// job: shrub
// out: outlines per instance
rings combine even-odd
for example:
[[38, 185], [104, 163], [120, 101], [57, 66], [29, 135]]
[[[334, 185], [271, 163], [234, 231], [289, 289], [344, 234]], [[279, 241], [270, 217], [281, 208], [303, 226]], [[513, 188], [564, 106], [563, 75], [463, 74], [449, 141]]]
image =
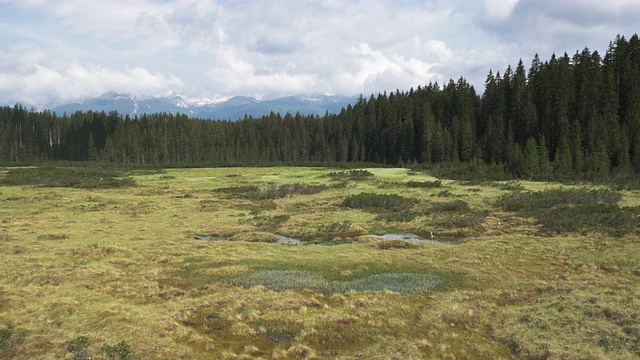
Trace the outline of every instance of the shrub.
[[519, 181], [511, 180], [505, 183], [498, 186], [496, 186], [502, 190], [516, 191], [514, 190], [524, 190], [524, 187]]
[[295, 196], [293, 195], [307, 195], [316, 194], [330, 188], [342, 188], [346, 187], [346, 183], [335, 184], [330, 186], [324, 185], [310, 185], [299, 183], [295, 183], [291, 184], [285, 184], [278, 186], [273, 186], [263, 189], [256, 186], [239, 186], [215, 189], [216, 191], [225, 193], [234, 198], [243, 198], [255, 200], [276, 199]]
[[584, 189], [555, 189], [551, 190], [546, 190], [539, 192], [515, 192], [503, 196], [495, 203], [502, 207], [507, 211], [515, 211], [545, 209], [551, 208], [558, 205], [569, 205], [592, 204], [600, 203], [605, 204], [616, 204], [621, 200], [622, 196], [620, 193], [605, 189], [592, 190]]
[[396, 194], [386, 194], [364, 193], [359, 193], [361, 194], [347, 196], [343, 201], [341, 205], [352, 208], [379, 208], [394, 211], [401, 211], [407, 209], [413, 205], [413, 201]]
[[129, 345], [125, 341], [121, 341], [121, 342], [117, 344], [112, 346], [110, 345], [104, 344], [101, 349], [101, 353], [105, 354], [110, 360], [132, 360], [136, 358], [135, 354]]
[[13, 333], [12, 328], [8, 327], [1, 329], [0, 330], [0, 349], [9, 347], [11, 344], [10, 340], [11, 340]]
[[505, 170], [505, 166], [501, 164], [487, 164], [477, 161], [470, 162], [440, 163], [428, 163], [421, 165], [422, 169], [414, 169], [425, 171], [434, 177], [459, 180], [482, 181], [496, 181], [511, 180], [512, 176], [509, 172]]
[[249, 185], [247, 186], [240, 186], [226, 187], [215, 189], [215, 191], [224, 193], [229, 195], [229, 197], [240, 197], [244, 198], [249, 196], [253, 193], [257, 193], [259, 190], [258, 186]]
[[73, 353], [73, 360], [83, 360], [90, 359], [89, 355], [87, 354], [87, 350], [90, 344], [90, 340], [88, 336], [82, 335], [84, 336], [79, 336], [74, 339], [65, 342], [65, 347], [69, 353]]
[[455, 200], [450, 202], [442, 203], [435, 204], [428, 208], [428, 212], [432, 213], [443, 212], [458, 212], [467, 211], [470, 209], [469, 205], [465, 201], [459, 200]]
[[17, 331], [12, 325], [8, 325], [3, 328], [0, 328], [0, 349], [4, 349], [20, 343], [24, 342], [25, 336], [23, 331]]
[[348, 178], [352, 180], [358, 179], [362, 179], [375, 176], [374, 175], [374, 174], [367, 170], [361, 169], [351, 169], [353, 170], [349, 170], [338, 172], [331, 172], [327, 175], [330, 177], [337, 178]]
[[121, 171], [97, 168], [67, 168], [45, 167], [38, 167], [36, 168], [29, 168], [11, 169], [4, 178], [0, 179], [0, 184], [9, 185], [37, 186], [46, 187], [62, 187], [85, 188], [116, 188], [136, 185], [135, 181], [129, 177], [124, 177], [125, 173]]
[[629, 213], [624, 211], [617, 206], [608, 204], [582, 204], [574, 206], [561, 206], [542, 212], [536, 216], [538, 223], [550, 230], [558, 232], [576, 232], [585, 233], [595, 231], [604, 231], [613, 236], [622, 236], [632, 229], [638, 227], [638, 219]]
[[376, 220], [384, 221], [389, 222], [410, 222], [416, 219], [419, 213], [408, 211], [404, 211], [402, 212], [395, 212], [379, 214], [376, 218]]
[[535, 218], [537, 223], [541, 225], [546, 229], [557, 232], [573, 232], [586, 233], [596, 231], [604, 231], [613, 236], [622, 236], [638, 226], [637, 216], [631, 211], [623, 209], [616, 205], [623, 196], [619, 193], [604, 189], [595, 190], [579, 189], [557, 189], [538, 192], [516, 192], [502, 197], [497, 201], [497, 205], [501, 206], [507, 211], [522, 211]]

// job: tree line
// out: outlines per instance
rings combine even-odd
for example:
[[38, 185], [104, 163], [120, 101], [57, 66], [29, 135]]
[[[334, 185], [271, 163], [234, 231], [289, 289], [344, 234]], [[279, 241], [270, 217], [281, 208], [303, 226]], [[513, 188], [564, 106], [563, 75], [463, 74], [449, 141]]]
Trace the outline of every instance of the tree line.
[[628, 39], [618, 35], [603, 55], [587, 48], [572, 55], [553, 56], [544, 62], [536, 54], [527, 70], [521, 59], [514, 69], [510, 65], [502, 72], [489, 71], [482, 96], [463, 78], [443, 84], [433, 83], [413, 89], [363, 97], [337, 114], [311, 115], [273, 113], [257, 118], [246, 116], [238, 121], [204, 120], [177, 114], [160, 113], [131, 118], [114, 112], [77, 112], [60, 116], [49, 111], [30, 111], [19, 105], [0, 108], [0, 162], [31, 162], [57, 160], [149, 164], [243, 164], [369, 162], [392, 165], [455, 163], [497, 164], [514, 177], [530, 179], [606, 177], [615, 174], [640, 174], [640, 40], [637, 34]]

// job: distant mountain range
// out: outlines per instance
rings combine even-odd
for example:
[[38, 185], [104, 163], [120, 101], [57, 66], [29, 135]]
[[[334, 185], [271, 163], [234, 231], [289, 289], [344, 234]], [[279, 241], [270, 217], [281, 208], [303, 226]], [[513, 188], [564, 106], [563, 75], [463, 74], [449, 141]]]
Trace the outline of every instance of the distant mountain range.
[[218, 98], [190, 98], [184, 95], [173, 93], [163, 96], [153, 96], [144, 97], [128, 94], [120, 94], [113, 92], [108, 92], [96, 98], [88, 99], [77, 102], [60, 105], [50, 108], [58, 114], [92, 110], [109, 112], [116, 111], [121, 114], [127, 114], [131, 116], [164, 112], [169, 113], [181, 113], [189, 116], [207, 119], [236, 120], [249, 116], [258, 117], [274, 112], [282, 114], [299, 112], [304, 115], [316, 114], [323, 115], [327, 112], [332, 113], [339, 113], [342, 108], [357, 101], [358, 96], [303, 95], [291, 96], [270, 100], [261, 101], [251, 97], [237, 96], [228, 99]]

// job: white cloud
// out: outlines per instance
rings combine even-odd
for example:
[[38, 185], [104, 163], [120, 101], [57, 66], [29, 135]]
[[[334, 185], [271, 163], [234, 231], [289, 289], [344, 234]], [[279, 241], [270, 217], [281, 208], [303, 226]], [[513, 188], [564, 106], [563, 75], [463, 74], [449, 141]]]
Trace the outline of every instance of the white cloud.
[[109, 1], [79, 0], [7, 2], [0, 0], [0, 102], [48, 102], [90, 96], [106, 91], [153, 93], [179, 89], [192, 96], [208, 93], [225, 95], [259, 95], [267, 98], [298, 93], [366, 94], [407, 89], [433, 81], [444, 82], [464, 76], [481, 92], [488, 70], [501, 71], [509, 64], [515, 65], [521, 57], [526, 64], [536, 52], [545, 60], [553, 52], [572, 52], [585, 46], [603, 51], [616, 34], [633, 35], [640, 12], [640, 3], [634, 0], [620, 0], [603, 3], [597, 0], [564, 1], [550, 0], [430, 0], [422, 2], [394, 2], [382, 0], [343, 1], [335, 0], [279, 1], [115, 0]]
[[519, 0], [484, 0], [484, 7], [487, 15], [494, 19], [499, 20], [503, 20], [509, 17], [511, 13]]
[[347, 70], [338, 73], [335, 79], [335, 86], [345, 93], [359, 93], [368, 94], [386, 91], [394, 91], [398, 89], [407, 90], [403, 87], [399, 89], [398, 84], [413, 84], [408, 87], [423, 84], [437, 79], [438, 75], [431, 71], [433, 65], [422, 61], [414, 57], [407, 58], [398, 54], [386, 54], [379, 50], [374, 50], [367, 42], [349, 48], [347, 54], [354, 55], [352, 63]]
[[273, 94], [281, 95], [301, 93], [313, 88], [316, 86], [316, 81], [314, 76], [309, 74], [293, 74], [286, 71], [261, 71], [255, 67], [252, 63], [239, 57], [236, 50], [232, 48], [224, 48], [217, 52], [218, 66], [212, 67], [206, 70], [207, 79], [217, 88], [222, 89], [227, 93], [234, 94], [241, 94], [255, 96], [260, 98], [266, 95]]
[[456, 59], [456, 56], [453, 50], [447, 46], [446, 42], [438, 40], [428, 40], [424, 45], [426, 50], [429, 54], [434, 56], [440, 61], [446, 63], [450, 62]]
[[20, 102], [37, 106], [43, 106], [52, 102], [57, 103], [98, 96], [108, 91], [125, 92], [144, 94], [153, 94], [168, 88], [178, 88], [183, 85], [181, 81], [175, 77], [168, 77], [158, 74], [153, 74], [141, 67], [129, 68], [119, 71], [94, 65], [88, 67], [77, 64], [67, 64], [62, 68], [50, 68], [37, 63], [28, 65], [16, 72], [10, 73], [0, 73], [0, 98], [7, 99], [9, 103], [14, 102]]

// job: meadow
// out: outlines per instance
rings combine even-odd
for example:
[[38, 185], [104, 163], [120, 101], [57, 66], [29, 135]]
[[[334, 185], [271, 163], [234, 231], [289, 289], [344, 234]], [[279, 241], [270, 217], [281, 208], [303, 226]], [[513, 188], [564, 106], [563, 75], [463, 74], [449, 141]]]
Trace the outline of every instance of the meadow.
[[613, 190], [605, 186], [540, 182], [462, 181], [435, 178], [427, 173], [400, 168], [341, 169], [316, 167], [201, 168], [193, 169], [136, 169], [26, 167], [0, 169], [0, 359], [557, 359], [638, 359], [640, 347], [640, 190]]

